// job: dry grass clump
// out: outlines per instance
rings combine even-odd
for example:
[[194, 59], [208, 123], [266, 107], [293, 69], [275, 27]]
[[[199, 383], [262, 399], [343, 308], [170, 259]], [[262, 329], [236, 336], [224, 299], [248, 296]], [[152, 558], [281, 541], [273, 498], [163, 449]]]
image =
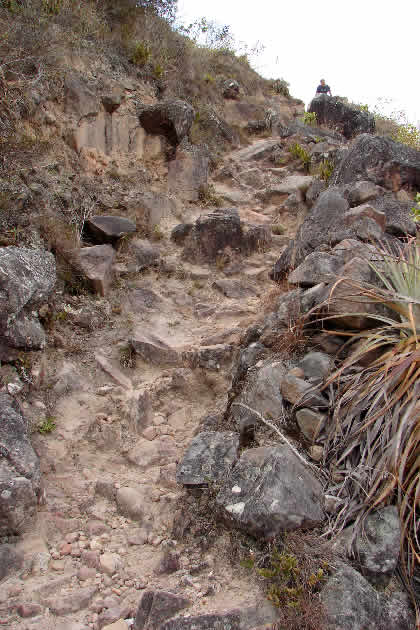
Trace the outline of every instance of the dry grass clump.
[[[401, 524], [401, 560], [408, 586], [420, 559], [419, 546], [420, 454], [420, 248], [413, 239], [396, 254], [383, 248], [380, 263], [370, 264], [382, 286], [356, 286], [358, 292], [365, 300], [387, 306], [389, 315], [368, 315], [378, 323], [376, 327], [362, 332], [342, 333], [350, 337], [350, 354], [336, 373], [332, 375], [328, 385], [334, 384], [338, 387], [332, 420], [327, 427], [328, 437], [325, 447], [326, 460], [342, 473], [341, 493], [350, 497], [336, 518], [332, 531], [338, 531], [348, 523], [354, 521], [354, 536], [361, 531], [364, 518], [375, 508], [392, 503], [398, 506]], [[373, 352], [380, 355], [374, 361], [362, 363], [368, 366], [361, 369], [356, 364]]]

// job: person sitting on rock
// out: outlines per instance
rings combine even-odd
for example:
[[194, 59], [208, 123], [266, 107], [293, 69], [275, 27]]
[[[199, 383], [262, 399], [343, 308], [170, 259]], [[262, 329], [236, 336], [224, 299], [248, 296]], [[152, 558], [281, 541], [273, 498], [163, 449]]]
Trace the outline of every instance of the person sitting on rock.
[[329, 96], [332, 96], [330, 88], [325, 82], [325, 79], [321, 79], [316, 91], [316, 95], [321, 94], [329, 94]]

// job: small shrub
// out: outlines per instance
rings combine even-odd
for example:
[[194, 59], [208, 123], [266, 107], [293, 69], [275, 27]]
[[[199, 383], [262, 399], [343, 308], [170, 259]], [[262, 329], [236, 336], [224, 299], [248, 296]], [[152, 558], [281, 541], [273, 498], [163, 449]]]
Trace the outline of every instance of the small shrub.
[[291, 85], [282, 78], [281, 79], [277, 79], [272, 81], [271, 86], [274, 92], [275, 93], [290, 98], [289, 85]]
[[[209, 84], [210, 83], [214, 83], [215, 79], [211, 74], [207, 73], [206, 73], [203, 78], [203, 81]], [[197, 120], [198, 122], [198, 119]]]
[[164, 71], [162, 65], [158, 63], [158, 64], [155, 65], [153, 69], [153, 75], [155, 79], [160, 79], [163, 77]]
[[320, 165], [319, 170], [319, 177], [324, 181], [328, 182], [332, 174], [334, 169], [334, 165], [332, 161], [328, 159], [324, 159]]
[[153, 229], [151, 236], [152, 240], [159, 241], [163, 239], [164, 239], [164, 233], [161, 227], [157, 224], [156, 224]]
[[396, 132], [391, 136], [394, 141], [404, 144], [416, 150], [420, 150], [420, 132], [414, 124], [406, 123], [399, 126]]
[[311, 162], [311, 158], [309, 154], [299, 143], [296, 143], [289, 147], [289, 151], [293, 158], [300, 160], [305, 170], [309, 170], [310, 162]]
[[317, 124], [317, 119], [316, 112], [305, 112], [302, 118], [302, 122], [307, 125], [314, 126], [318, 125]]
[[210, 184], [211, 185], [204, 185], [200, 186], [198, 193], [198, 198], [201, 204], [206, 207], [211, 206], [221, 207], [224, 203], [222, 199], [216, 195], [214, 186]]
[[128, 368], [132, 369], [136, 367], [136, 355], [131, 345], [128, 344], [120, 348], [119, 355], [119, 362], [123, 368]]
[[151, 50], [148, 45], [141, 42], [137, 42], [135, 46], [131, 57], [131, 61], [136, 65], [142, 67], [146, 65], [149, 60], [151, 56]]
[[417, 192], [415, 202], [416, 200], [416, 204], [413, 208], [412, 206], [411, 212], [413, 220], [417, 223], [420, 223], [420, 193], [418, 193]]
[[272, 233], [276, 235], [282, 235], [285, 233], [286, 229], [282, 224], [278, 223], [279, 224], [273, 224], [271, 227]]
[[48, 417], [42, 422], [38, 425], [38, 432], [43, 435], [51, 433], [56, 427], [56, 418], [51, 416], [52, 417]]

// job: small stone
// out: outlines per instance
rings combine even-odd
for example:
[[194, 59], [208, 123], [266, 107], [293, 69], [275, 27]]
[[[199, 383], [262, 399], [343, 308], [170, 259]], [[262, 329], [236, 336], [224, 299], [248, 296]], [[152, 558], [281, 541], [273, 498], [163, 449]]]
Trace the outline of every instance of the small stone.
[[78, 576], [79, 580], [83, 581], [97, 577], [96, 576], [96, 569], [85, 566], [84, 566], [80, 568], [78, 572]]
[[122, 565], [121, 559], [118, 554], [106, 552], [100, 558], [100, 566], [104, 573], [105, 573], [109, 576], [113, 576], [116, 572]]
[[70, 544], [68, 543], [64, 543], [60, 546], [59, 551], [61, 556], [71, 555], [72, 548]]
[[37, 616], [41, 614], [43, 609], [40, 605], [32, 603], [22, 603], [17, 608], [17, 612], [20, 617], [25, 618], [29, 618]]
[[309, 452], [310, 458], [317, 462], [318, 462], [322, 461], [323, 457], [323, 447], [318, 445], [314, 445], [310, 447]]

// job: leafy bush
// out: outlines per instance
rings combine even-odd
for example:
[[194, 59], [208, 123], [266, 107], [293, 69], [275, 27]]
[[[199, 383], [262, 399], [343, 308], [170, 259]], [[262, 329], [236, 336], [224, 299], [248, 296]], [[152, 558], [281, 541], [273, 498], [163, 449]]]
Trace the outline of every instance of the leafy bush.
[[310, 161], [311, 163], [311, 158], [309, 154], [299, 143], [295, 143], [289, 147], [289, 151], [293, 158], [300, 160], [305, 169], [309, 171]]
[[302, 118], [302, 122], [307, 125], [314, 126], [318, 125], [317, 124], [317, 119], [316, 112], [305, 112]]
[[151, 51], [148, 45], [138, 41], [135, 45], [131, 58], [131, 61], [136, 65], [141, 67], [145, 65], [149, 60], [151, 56]]
[[325, 181], [328, 182], [332, 174], [334, 169], [334, 165], [332, 161], [328, 159], [324, 159], [321, 163], [319, 169], [319, 178]]
[[45, 420], [38, 425], [38, 432], [43, 435], [51, 433], [56, 427], [56, 421], [55, 417], [47, 417]]
[[287, 81], [282, 78], [281, 79], [271, 80], [271, 87], [276, 94], [278, 94], [282, 95], [286, 97], [290, 97], [289, 87], [290, 85]]
[[[377, 324], [377, 328], [351, 333], [341, 333], [350, 338], [350, 353], [326, 386], [336, 383], [339, 389], [336, 400], [332, 401], [334, 410], [325, 447], [326, 460], [338, 471], [342, 470], [341, 496], [348, 496], [347, 502], [336, 518], [333, 529], [339, 530], [348, 522], [355, 521], [354, 533], [361, 530], [365, 516], [374, 508], [395, 502], [399, 509], [402, 532], [401, 539], [401, 558], [408, 583], [418, 559], [418, 534], [420, 523], [418, 504], [420, 493], [420, 332], [420, 249], [412, 239], [397, 255], [386, 249], [379, 251], [379, 263], [369, 263], [382, 286], [355, 284], [355, 295], [370, 302], [387, 306], [387, 315], [368, 315]], [[377, 358], [372, 360], [372, 351]], [[368, 367], [361, 368], [359, 362]]]
[[417, 223], [419, 223], [420, 221], [420, 193], [416, 193], [416, 204], [411, 210], [413, 220]]

